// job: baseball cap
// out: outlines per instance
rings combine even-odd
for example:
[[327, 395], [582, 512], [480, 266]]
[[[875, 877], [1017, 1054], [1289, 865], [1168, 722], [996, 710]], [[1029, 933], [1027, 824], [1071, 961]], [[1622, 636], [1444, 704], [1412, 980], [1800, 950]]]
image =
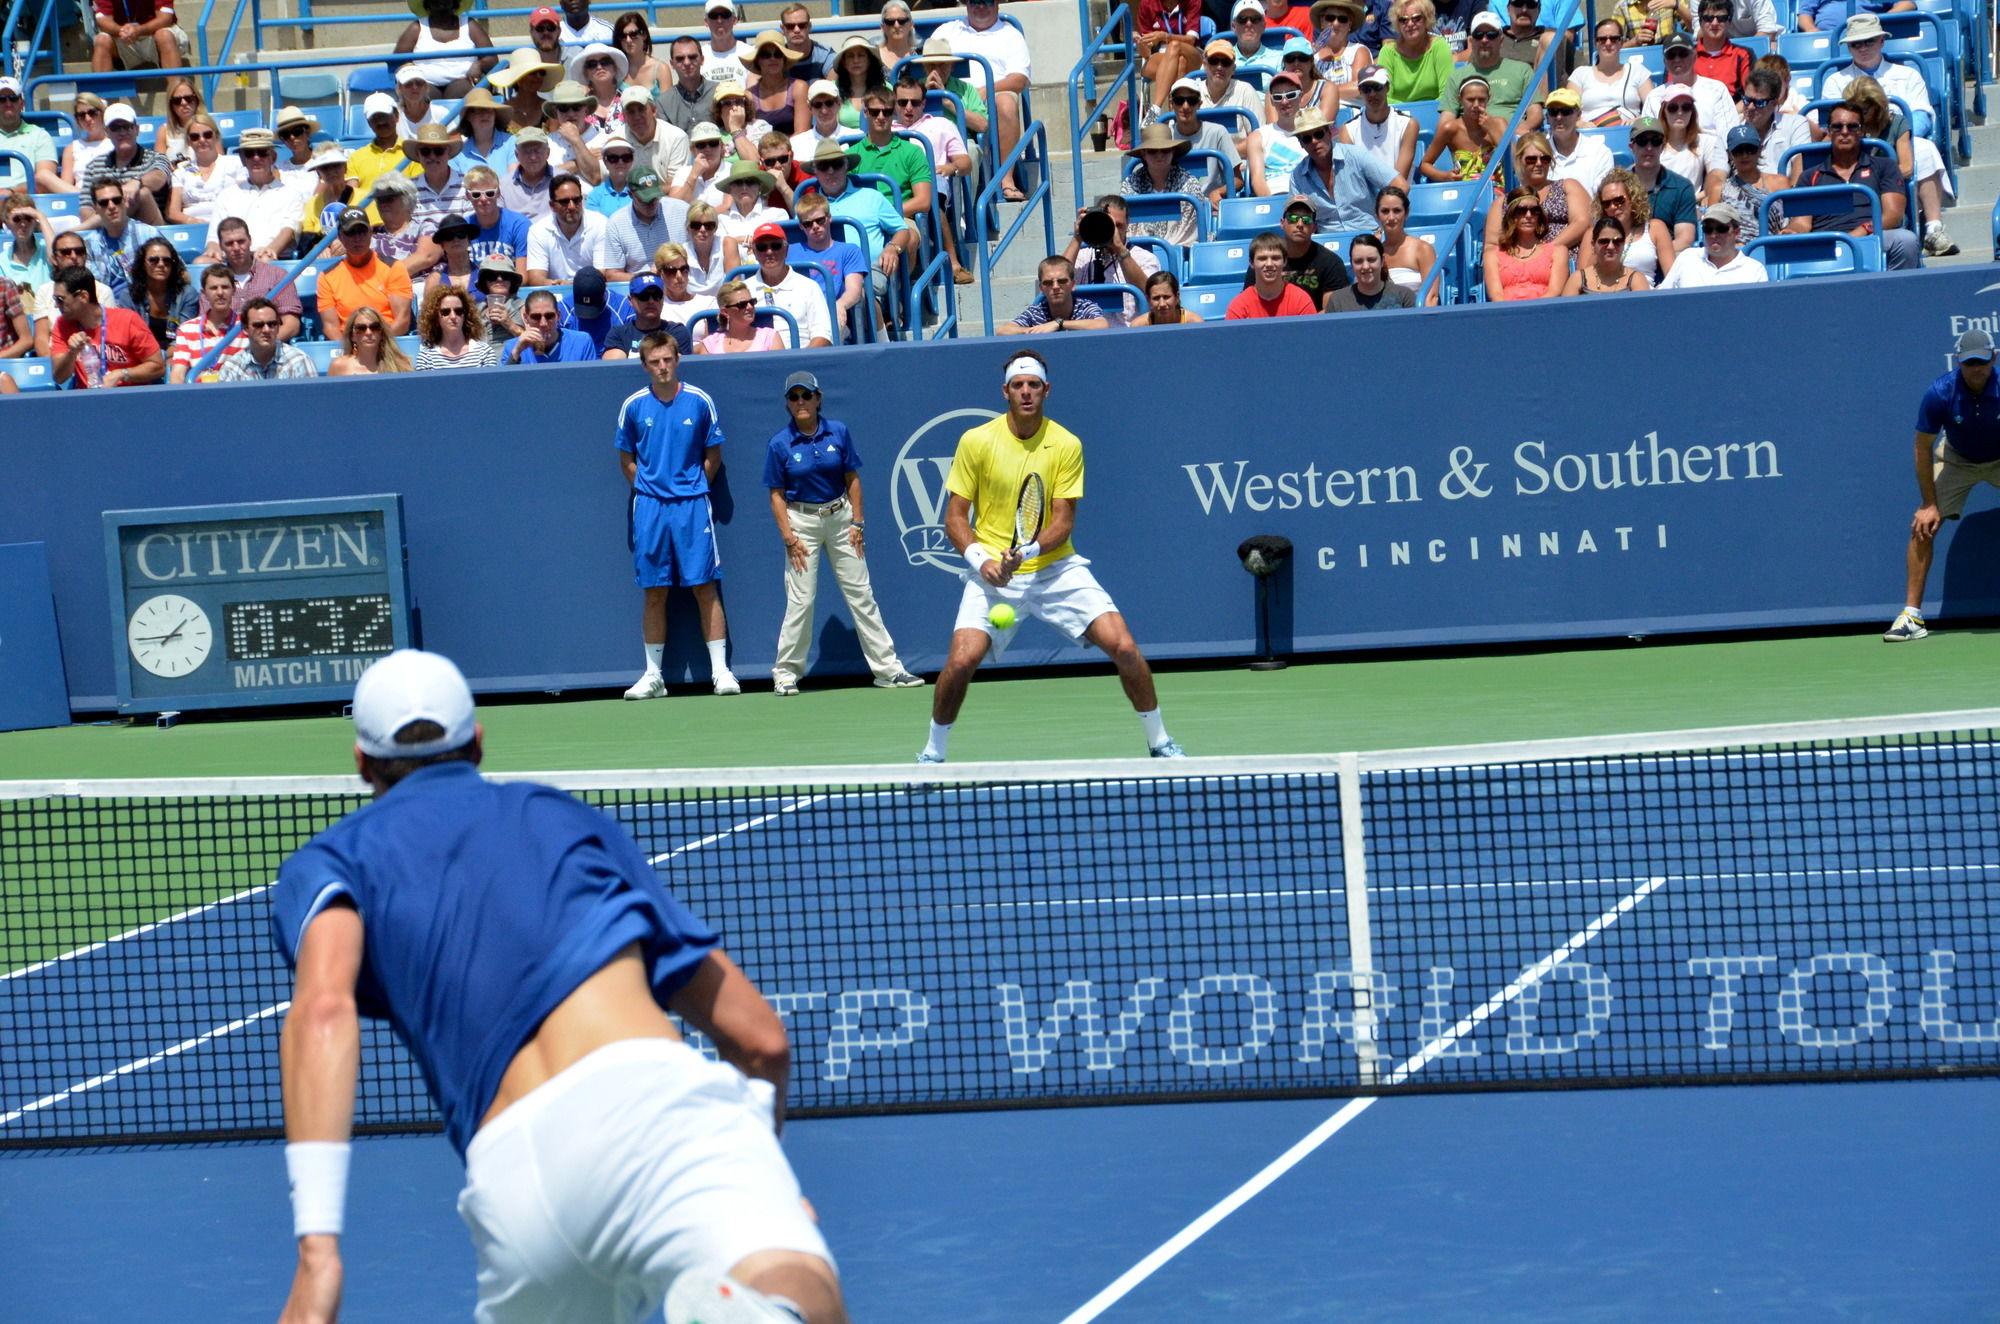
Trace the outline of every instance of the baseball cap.
[[1204, 56], [1227, 55], [1233, 63], [1237, 58], [1237, 49], [1233, 41], [1225, 39], [1217, 39], [1209, 42], [1204, 48]]
[[644, 87], [635, 85], [625, 89], [619, 98], [620, 106], [641, 105], [652, 106], [652, 95]]
[[340, 212], [336, 222], [336, 233], [344, 234], [357, 230], [369, 230], [372, 225], [366, 212], [359, 208], [349, 207]]
[[537, 126], [532, 125], [515, 131], [513, 141], [517, 148], [522, 145], [540, 144], [546, 146], [550, 143], [547, 131]]
[[816, 394], [820, 393], [821, 389], [816, 377], [813, 373], [806, 371], [799, 371], [791, 374], [785, 379], [784, 388], [788, 394], [791, 390], [803, 388]]
[[664, 195], [664, 187], [658, 173], [650, 168], [636, 173], [628, 181], [628, 190], [633, 197], [640, 201], [650, 203], [658, 201]]
[[544, 6], [534, 10], [530, 16], [529, 21], [531, 27], [544, 22], [561, 22], [561, 17], [557, 10], [551, 7]]
[[580, 314], [595, 315], [602, 312], [606, 301], [606, 281], [602, 271], [593, 266], [585, 266], [576, 271], [572, 279], [572, 305]]
[[1253, 14], [1261, 20], [1264, 16], [1264, 10], [1261, 0], [1238, 0], [1231, 8], [1230, 14], [1232, 24], [1237, 18]]
[[1761, 136], [1755, 128], [1744, 123], [1731, 129], [1726, 137], [1726, 150], [1732, 153], [1740, 149], [1760, 150], [1762, 145]]
[[1315, 53], [1311, 43], [1300, 37], [1293, 37], [1286, 40], [1280, 50], [1280, 58], [1286, 58], [1296, 54], [1310, 57]]
[[837, 85], [830, 80], [820, 79], [812, 82], [808, 88], [808, 102], [824, 97], [829, 97], [840, 100], [840, 91]]
[[1955, 358], [1958, 363], [1977, 362], [1991, 362], [1995, 356], [1995, 344], [1990, 332], [1978, 329], [1965, 331], [1958, 339], [1955, 348]]
[[[1545, 100], [1545, 107], [1563, 106], [1573, 108], [1580, 108], [1581, 102], [1580, 94], [1575, 88], [1563, 86], [1548, 94]], [[1384, 71], [1384, 81], [1386, 81], [1386, 71]]]
[[649, 293], [663, 293], [663, 286], [659, 277], [651, 271], [644, 271], [632, 276], [628, 284], [628, 296], [635, 297]]
[[409, 62], [399, 66], [396, 72], [395, 81], [399, 85], [406, 83], [428, 83], [428, 79], [419, 62]]
[[1296, 211], [1303, 210], [1310, 214], [1316, 215], [1311, 199], [1303, 195], [1295, 194], [1288, 198], [1281, 211], [1281, 217], [1287, 216]]
[[[1267, 89], [1280, 81], [1284, 81], [1296, 88], [1302, 86], [1302, 81], [1300, 77], [1290, 72], [1281, 70], [1269, 75], [1266, 81]], [[1378, 70], [1381, 66], [1375, 66]]]
[[364, 119], [371, 119], [378, 115], [399, 115], [398, 103], [390, 94], [377, 92], [368, 95], [364, 102]]
[[[385, 758], [416, 758], [450, 751], [468, 744], [476, 735], [473, 700], [466, 680], [455, 664], [441, 655], [412, 649], [399, 649], [368, 667], [357, 684], [352, 709], [357, 745], [366, 755]], [[415, 721], [430, 721], [443, 728], [443, 734], [435, 740], [410, 744], [396, 743], [395, 733]]]
[[1378, 64], [1373, 66], [1357, 80], [1357, 85], [1361, 87], [1387, 87], [1391, 81], [1391, 76], [1384, 66]]
[[137, 123], [136, 112], [131, 104], [123, 102], [109, 104], [104, 114], [104, 122], [107, 126], [117, 123]]
[[1505, 25], [1498, 16], [1489, 10], [1482, 10], [1471, 19], [1468, 25], [1468, 31], [1476, 33], [1485, 30], [1499, 31], [1504, 30]]
[[1701, 222], [1714, 222], [1732, 226], [1741, 226], [1742, 216], [1733, 205], [1726, 202], [1720, 202], [1708, 206], [1701, 211]]
[[694, 145], [722, 142], [724, 139], [719, 127], [710, 121], [704, 121], [695, 126], [689, 133], [689, 142]]
[[704, 9], [704, 15], [721, 12], [735, 13], [735, 7], [732, 0], [709, 0]]
[[1635, 139], [1643, 133], [1656, 133], [1664, 136], [1664, 129], [1662, 123], [1658, 118], [1649, 116], [1641, 116], [1633, 121], [1629, 128], [1628, 138]]
[[1691, 103], [1695, 102], [1694, 88], [1684, 85], [1672, 85], [1665, 89], [1661, 101], [1662, 106], [1672, 102], [1683, 101]]
[[10, 76], [0, 76], [0, 92], [9, 93], [20, 95], [22, 89], [18, 80]]
[[767, 222], [756, 227], [751, 236], [753, 244], [758, 240], [773, 239], [783, 242], [789, 242], [789, 238], [782, 226]]
[[1203, 80], [1192, 76], [1186, 76], [1172, 84], [1170, 91], [1183, 91], [1192, 92], [1198, 95], [1203, 94], [1205, 85]]
[[1677, 50], [1692, 52], [1694, 48], [1690, 40], [1684, 36], [1676, 35], [1668, 39], [1663, 45], [1663, 54], [1670, 54]]

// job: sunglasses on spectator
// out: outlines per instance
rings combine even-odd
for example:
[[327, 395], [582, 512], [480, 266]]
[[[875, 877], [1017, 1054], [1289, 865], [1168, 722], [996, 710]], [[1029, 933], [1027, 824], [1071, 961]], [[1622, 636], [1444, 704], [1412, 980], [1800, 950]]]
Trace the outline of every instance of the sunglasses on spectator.
[[761, 242], [753, 245], [754, 251], [760, 254], [781, 254], [786, 251], [784, 244], [772, 242]]
[[380, 337], [381, 332], [381, 323], [373, 321], [357, 321], [352, 328], [351, 335], [358, 336], [365, 333]]
[[793, 159], [790, 155], [761, 158], [761, 164], [768, 169], [782, 168], [789, 165]]
[[558, 30], [556, 24], [548, 23], [538, 24], [532, 26], [532, 31], [539, 33], [543, 33], [554, 32]]
[[824, 162], [815, 162], [814, 169], [820, 172], [845, 172], [849, 167], [844, 159]]
[[254, 322], [246, 322], [246, 327], [251, 331], [274, 330], [280, 326], [280, 320], [262, 319]]
[[1543, 209], [1538, 205], [1529, 204], [1514, 208], [1508, 215], [1513, 216], [1529, 215], [1539, 217], [1543, 214]]
[[147, 265], [171, 265], [174, 259], [172, 255], [164, 254], [151, 254], [146, 256], [145, 261]]
[[[685, 264], [678, 264], [659, 267], [659, 272], [662, 276], [685, 275], [689, 273], [690, 267]], [[636, 295], [632, 297], [647, 297]]]
[[551, 197], [551, 204], [555, 206], [570, 207], [580, 206], [582, 202], [581, 195], [565, 197]]
[[756, 305], [754, 300], [744, 300], [724, 305], [725, 311], [738, 312], [747, 312], [754, 311]]
[[594, 57], [585, 61], [583, 65], [584, 69], [607, 68], [615, 67], [615, 61], [608, 57]]
[[75, 247], [57, 247], [52, 250], [55, 256], [69, 258], [83, 258], [86, 254], [86, 249], [80, 245]]
[[1176, 95], [1171, 98], [1171, 105], [1178, 107], [1183, 106], [1200, 107], [1200, 97], [1191, 95]]
[[[664, 301], [664, 292], [655, 289], [641, 292], [633, 292], [628, 296], [632, 301]], [[686, 266], [675, 269], [681, 272], [686, 272]]]
[[1226, 57], [1211, 57], [1206, 62], [1209, 67], [1216, 68], [1229, 68], [1233, 67], [1235, 62], [1231, 59]]
[[1594, 40], [1599, 44], [1619, 45], [1624, 43], [1625, 37], [1617, 32], [1608, 34], [1598, 34]]
[[170, 104], [177, 105], [200, 105], [200, 97], [190, 94], [182, 94], [170, 97]]
[[467, 189], [465, 195], [468, 199], [476, 201], [497, 199], [500, 195], [497, 189], [489, 189], [473, 190]]
[[218, 135], [213, 131], [191, 131], [186, 134], [186, 141], [191, 143], [198, 142], [212, 141], [216, 140]]
[[526, 319], [533, 322], [556, 322], [559, 318], [559, 314], [553, 310], [540, 313], [530, 312], [526, 314]]
[[795, 403], [817, 398], [820, 393], [802, 388], [795, 388], [787, 391], [785, 398], [787, 402]]
[[97, 208], [120, 207], [125, 206], [125, 199], [122, 193], [108, 194], [98, 197], [94, 197], [90, 200]]
[[926, 104], [923, 98], [904, 98], [900, 97], [895, 100], [895, 106], [900, 109], [910, 109], [921, 108]]
[[1631, 142], [1633, 147], [1663, 147], [1665, 139], [1663, 135], [1648, 134], [1632, 138]]
[[1722, 234], [1732, 231], [1735, 227], [1721, 222], [1709, 221], [1702, 223], [1702, 232], [1707, 235]]
[[1297, 223], [1312, 224], [1315, 219], [1314, 214], [1309, 211], [1297, 210], [1283, 214], [1282, 221], [1285, 225]]
[[1553, 157], [1547, 154], [1531, 153], [1523, 155], [1519, 158], [1522, 164], [1527, 165], [1539, 164], [1544, 165], [1552, 163]]
[[892, 113], [892, 108], [887, 106], [867, 106], [863, 109], [869, 117], [886, 117]]
[[1287, 104], [1298, 100], [1302, 94], [1299, 90], [1294, 89], [1287, 91], [1274, 91], [1270, 94], [1273, 102]]
[[1564, 106], [1545, 107], [1546, 113], [1549, 117], [1574, 115], [1578, 113], [1577, 107]]
[[830, 224], [830, 214], [819, 214], [809, 217], [799, 217], [799, 223], [806, 228], [819, 228]]
[[1351, 17], [1343, 12], [1336, 12], [1328, 15], [1327, 22], [1329, 26], [1335, 23], [1346, 25], [1352, 22]]
[[1601, 197], [1600, 202], [1604, 208], [1623, 207], [1629, 200], [1623, 195], [1610, 195]]
[[1682, 102], [1676, 102], [1665, 106], [1666, 114], [1693, 114], [1696, 108], [1690, 103]]
[[123, 131], [136, 133], [138, 126], [129, 120], [109, 124], [108, 129], [112, 132], [119, 132]]
[[687, 223], [687, 228], [691, 231], [709, 231], [717, 228], [717, 222], [695, 222], [691, 221]]
[[809, 101], [809, 107], [814, 109], [829, 108], [837, 108], [839, 103], [836, 99], [822, 96]]
[[1773, 104], [1775, 98], [1763, 98], [1746, 96], [1744, 100], [1746, 106], [1756, 109], [1763, 109]]
[[1323, 129], [1317, 129], [1308, 132], [1296, 135], [1296, 141], [1303, 144], [1311, 144], [1326, 138], [1329, 130]]
[[74, 117], [80, 120], [94, 118], [101, 118], [103, 114], [102, 110], [90, 108], [81, 108], [74, 111]]
[[1842, 122], [1836, 121], [1828, 124], [1828, 133], [1860, 133], [1861, 126], [1859, 122]]
[[1600, 248], [1618, 249], [1623, 247], [1623, 239], [1613, 236], [1601, 236], [1595, 241], [1595, 245]]
[[308, 136], [311, 131], [307, 126], [297, 125], [279, 130], [278, 136], [287, 139], [302, 136]]
[[609, 164], [631, 164], [635, 159], [634, 154], [629, 152], [621, 153], [606, 152], [602, 154], [602, 160]]
[[905, 27], [910, 25], [912, 21], [910, 18], [894, 18], [884, 17], [881, 21], [883, 26], [890, 27]]
[[441, 305], [437, 311], [438, 317], [464, 317], [465, 309], [458, 305]]

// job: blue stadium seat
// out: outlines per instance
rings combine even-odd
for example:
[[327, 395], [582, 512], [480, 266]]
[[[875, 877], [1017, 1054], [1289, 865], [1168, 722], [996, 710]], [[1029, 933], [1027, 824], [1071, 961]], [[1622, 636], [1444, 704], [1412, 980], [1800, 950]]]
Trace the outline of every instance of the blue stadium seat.
[[1633, 46], [1629, 45], [1625, 47], [1624, 60], [1626, 64], [1638, 63], [1646, 70], [1649, 77], [1657, 84], [1665, 75], [1664, 48], [1658, 45], [1644, 46]]
[[192, 260], [202, 252], [205, 244], [208, 227], [205, 223], [171, 224], [159, 227], [163, 237], [172, 243], [184, 261]]
[[56, 389], [57, 385], [53, 377], [51, 363], [47, 358], [20, 358], [0, 359], [0, 371], [11, 377], [24, 392]]
[[1879, 240], [1875, 235], [1855, 236], [1839, 232], [1826, 232], [1764, 236], [1745, 244], [1744, 252], [1766, 266], [1774, 281], [1882, 271], [1883, 259]]
[[[1195, 217], [1197, 243], [1209, 239], [1214, 228], [1211, 209], [1206, 198], [1182, 193], [1130, 194], [1124, 197], [1130, 222], [1181, 221], [1191, 211]], [[1228, 206], [1233, 201], [1247, 201], [1226, 199], [1223, 205]]]
[[232, 151], [241, 133], [247, 129], [265, 127], [267, 122], [263, 112], [256, 110], [211, 111], [222, 136], [225, 148]]
[[1168, 272], [1178, 279], [1183, 278], [1185, 264], [1181, 247], [1152, 236], [1130, 236], [1127, 245], [1133, 248], [1143, 248], [1151, 252], [1159, 264], [1161, 270]]
[[[80, 221], [81, 194], [57, 194], [43, 193], [35, 195], [34, 200], [39, 211], [60, 229], [69, 228]], [[58, 218], [67, 218], [69, 225], [64, 225]]]
[[1411, 116], [1424, 137], [1427, 139], [1434, 134], [1438, 126], [1440, 110], [1437, 100], [1423, 100], [1395, 104], [1393, 108]]
[[1075, 287], [1074, 295], [1089, 299], [1103, 309], [1116, 325], [1126, 314], [1128, 303], [1142, 313], [1147, 309], [1147, 298], [1139, 288], [1124, 282], [1109, 282], [1079, 285]]
[[1224, 198], [1218, 209], [1217, 237], [1224, 239], [1246, 239], [1261, 233], [1278, 231], [1285, 197], [1253, 197]]
[[1603, 143], [1611, 153], [1614, 163], [1619, 166], [1629, 168], [1634, 160], [1630, 146], [1630, 131], [1628, 126], [1620, 125], [1585, 129], [1580, 130], [1580, 135], [1594, 138]]
[[327, 340], [308, 340], [300, 338], [292, 342], [295, 347], [305, 354], [312, 363], [316, 372], [322, 376], [326, 374], [334, 357], [339, 353], [340, 347], [336, 342]]
[[[761, 305], [755, 310], [754, 321], [758, 326], [768, 326], [781, 325], [788, 329], [791, 343], [799, 343], [799, 330], [795, 319], [783, 308]], [[697, 314], [688, 322], [690, 336], [697, 340], [717, 329], [718, 311], [708, 310]]]
[[272, 71], [273, 93], [279, 104], [303, 109], [309, 112], [330, 111], [335, 122], [341, 119], [345, 104], [344, 86], [337, 72], [320, 69], [293, 69]]
[[1793, 67], [1795, 74], [1803, 67], [1811, 68], [1833, 61], [1838, 61], [1843, 53], [1837, 44], [1838, 32], [1786, 32], [1778, 36], [1777, 51]]
[[1187, 278], [1195, 282], [1219, 282], [1230, 279], [1240, 279], [1249, 267], [1249, 241], [1245, 239], [1223, 239], [1194, 245], [1188, 249]]
[[1181, 302], [1183, 307], [1206, 320], [1220, 320], [1224, 317], [1228, 304], [1243, 290], [1239, 279], [1227, 285], [1213, 284], [1193, 286], [1184, 286], [1181, 292]]
[[1475, 215], [1483, 213], [1492, 196], [1490, 187], [1484, 188], [1473, 182], [1455, 182], [1415, 183], [1410, 189], [1410, 213], [1408, 224], [1412, 227], [1429, 226], [1453, 223], [1472, 204]]

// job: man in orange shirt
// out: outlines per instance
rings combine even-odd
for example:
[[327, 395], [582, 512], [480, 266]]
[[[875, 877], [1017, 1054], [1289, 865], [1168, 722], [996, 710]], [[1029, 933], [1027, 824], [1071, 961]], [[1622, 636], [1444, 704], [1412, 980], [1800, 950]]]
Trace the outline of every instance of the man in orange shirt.
[[372, 247], [372, 226], [365, 211], [350, 207], [339, 214], [335, 227], [346, 259], [319, 277], [317, 299], [325, 338], [340, 341], [347, 318], [364, 307], [374, 307], [388, 323], [392, 336], [409, 333], [413, 293], [410, 277], [400, 265], [383, 261]]
[[1225, 316], [1228, 320], [1312, 315], [1320, 311], [1313, 297], [1288, 279], [1287, 258], [1284, 243], [1277, 235], [1265, 233], [1252, 240], [1250, 251], [1250, 270], [1252, 284], [1230, 302]]

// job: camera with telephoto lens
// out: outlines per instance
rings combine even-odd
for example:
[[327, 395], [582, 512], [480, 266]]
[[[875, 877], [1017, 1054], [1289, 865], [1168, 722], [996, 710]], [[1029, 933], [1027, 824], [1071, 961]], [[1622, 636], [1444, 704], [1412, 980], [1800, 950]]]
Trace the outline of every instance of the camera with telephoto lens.
[[1079, 218], [1076, 229], [1077, 237], [1083, 245], [1093, 248], [1104, 248], [1111, 244], [1115, 236], [1115, 226], [1108, 212], [1101, 209], [1087, 209]]

